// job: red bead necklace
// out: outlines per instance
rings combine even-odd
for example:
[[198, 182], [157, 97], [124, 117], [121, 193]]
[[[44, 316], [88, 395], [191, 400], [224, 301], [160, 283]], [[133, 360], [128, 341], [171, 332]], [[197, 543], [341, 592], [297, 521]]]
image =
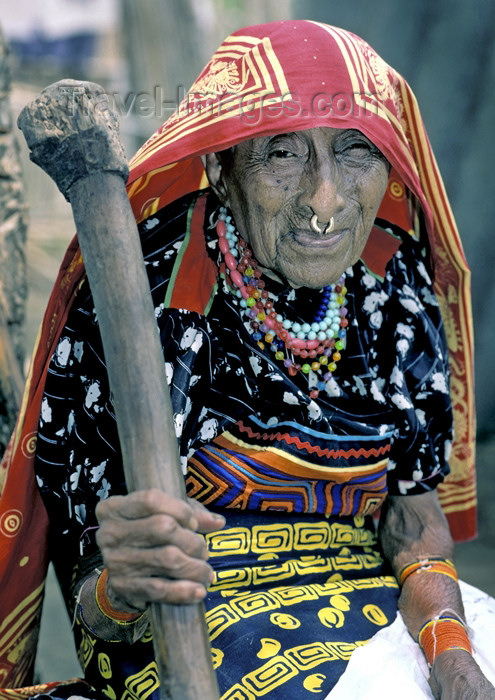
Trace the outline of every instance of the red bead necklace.
[[239, 235], [226, 209], [222, 206], [216, 228], [220, 250], [224, 258], [223, 270], [228, 286], [239, 297], [241, 307], [249, 320], [254, 338], [262, 350], [268, 344], [278, 361], [282, 361], [290, 376], [294, 376], [299, 372], [307, 375], [311, 386], [309, 396], [315, 400], [332, 378], [345, 345], [346, 331], [348, 323], [345, 301], [346, 289], [344, 276], [335, 284], [325, 288], [321, 305], [312, 324], [288, 321], [276, 312], [270, 293], [266, 290], [261, 271], [246, 242]]

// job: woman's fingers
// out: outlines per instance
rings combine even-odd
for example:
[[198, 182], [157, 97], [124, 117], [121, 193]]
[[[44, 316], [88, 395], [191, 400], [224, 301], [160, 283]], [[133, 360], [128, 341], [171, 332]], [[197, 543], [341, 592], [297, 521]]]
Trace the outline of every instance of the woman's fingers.
[[181, 526], [202, 532], [210, 532], [223, 527], [225, 520], [221, 515], [211, 512], [200, 503], [193, 499], [182, 500], [169, 496], [160, 490], [153, 489], [145, 491], [137, 491], [125, 496], [114, 496], [100, 502], [97, 506], [96, 512], [99, 522], [112, 518], [134, 520], [161, 513], [173, 517]]
[[225, 518], [221, 515], [208, 510], [204, 505], [194, 499], [186, 499], [191, 508], [193, 513], [193, 517], [197, 520], [197, 532], [206, 533], [218, 530], [223, 528], [225, 524]]
[[117, 609], [125, 609], [130, 611], [139, 610], [144, 610], [149, 603], [188, 604], [195, 603], [203, 599], [206, 595], [206, 587], [198, 583], [185, 580], [176, 581], [157, 578], [137, 577], [132, 579], [132, 587], [129, 583], [129, 579], [117, 577], [109, 581], [107, 590], [112, 605]]
[[172, 517], [184, 527], [195, 529], [196, 522], [190, 504], [184, 500], [172, 497], [157, 489], [152, 489], [144, 491], [136, 491], [124, 496], [113, 496], [107, 499], [100, 501], [96, 508], [96, 512], [99, 522], [109, 519], [119, 519], [134, 520], [144, 518], [161, 513]]
[[200, 504], [192, 500], [184, 501], [170, 497], [158, 491], [133, 492], [128, 496], [116, 496], [101, 502], [97, 508], [97, 516], [101, 526], [97, 535], [98, 544], [103, 551], [117, 548], [123, 546], [141, 548], [153, 548], [171, 544], [177, 546], [190, 556], [204, 559], [208, 557], [206, 544], [202, 536], [193, 531], [208, 532], [223, 526], [225, 522], [223, 517], [210, 512]]
[[136, 548], [146, 550], [171, 544], [177, 546], [190, 556], [206, 559], [208, 555], [206, 543], [203, 537], [190, 529], [183, 527], [171, 516], [162, 513], [135, 520], [112, 519], [102, 522], [97, 537], [98, 544], [103, 552], [120, 547]]
[[108, 498], [97, 506], [97, 515], [100, 525], [96, 536], [108, 574], [108, 594], [117, 607], [142, 609], [148, 602], [190, 603], [205, 597], [207, 588], [213, 580], [213, 570], [207, 562], [208, 554], [206, 543], [200, 532], [207, 532], [223, 527], [224, 518], [208, 511], [204, 506], [192, 500], [182, 501], [155, 489]]
[[[179, 548], [173, 545], [162, 547], [142, 549], [127, 547], [115, 549], [102, 550], [105, 563], [110, 578], [129, 578], [153, 577], [180, 580], [189, 580], [207, 586], [211, 583], [213, 575], [212, 567], [204, 560], [187, 555]], [[115, 587], [112, 579], [112, 587]]]

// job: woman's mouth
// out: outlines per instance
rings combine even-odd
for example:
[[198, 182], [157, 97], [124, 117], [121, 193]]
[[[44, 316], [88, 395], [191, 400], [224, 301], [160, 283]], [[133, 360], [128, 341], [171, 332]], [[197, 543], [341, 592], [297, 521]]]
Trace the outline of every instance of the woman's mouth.
[[312, 231], [304, 230], [296, 230], [292, 232], [292, 239], [299, 245], [308, 248], [323, 249], [330, 248], [338, 245], [347, 233], [347, 229], [338, 229], [332, 231], [329, 233], [316, 233]]

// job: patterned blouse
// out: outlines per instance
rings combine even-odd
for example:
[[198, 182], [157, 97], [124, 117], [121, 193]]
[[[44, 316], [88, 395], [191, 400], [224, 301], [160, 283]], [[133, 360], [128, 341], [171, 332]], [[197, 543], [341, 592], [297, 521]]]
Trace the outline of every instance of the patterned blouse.
[[[239, 301], [219, 277], [212, 305], [205, 315], [183, 309], [166, 308], [163, 300], [187, 231], [196, 193], [175, 202], [140, 224], [140, 233], [163, 350], [181, 458], [189, 494], [215, 508], [237, 508], [253, 511], [273, 509], [341, 516], [371, 513], [388, 494], [417, 494], [434, 489], [447, 473], [452, 421], [449, 390], [447, 349], [438, 304], [434, 295], [427, 261], [429, 252], [411, 236], [381, 221], [376, 224], [401, 244], [387, 265], [384, 279], [376, 277], [361, 260], [346, 272], [348, 319], [346, 346], [332, 380], [316, 399], [309, 398], [308, 377], [300, 372], [291, 377], [269, 348], [260, 347], [239, 307]], [[77, 552], [90, 557], [94, 554], [95, 505], [99, 500], [125, 491], [116, 427], [99, 331], [90, 290], [85, 282], [69, 315], [50, 365], [42, 406], [35, 466], [38, 482], [52, 522], [52, 531], [63, 552]], [[321, 304], [321, 290], [289, 289], [267, 278], [267, 287], [276, 298], [276, 310], [285, 317], [306, 321]], [[205, 253], [216, 262], [221, 258], [213, 225], [218, 204], [212, 194], [200, 194], [208, 197], [205, 220]]]

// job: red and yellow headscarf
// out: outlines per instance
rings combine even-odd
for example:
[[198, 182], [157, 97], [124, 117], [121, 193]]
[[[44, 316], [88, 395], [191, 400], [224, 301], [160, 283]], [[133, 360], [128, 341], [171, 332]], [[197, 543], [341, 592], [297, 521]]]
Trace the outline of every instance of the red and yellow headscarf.
[[[200, 75], [178, 110], [133, 158], [127, 190], [138, 222], [180, 196], [208, 185], [201, 156], [256, 137], [323, 126], [360, 129], [384, 154], [392, 165], [388, 188], [378, 215], [418, 236], [423, 225], [428, 233], [435, 270], [435, 288], [441, 307], [449, 345], [456, 437], [450, 462], [452, 472], [439, 491], [455, 540], [469, 539], [476, 534], [474, 452], [473, 341], [468, 270], [452, 214], [413, 93], [405, 80], [383, 61], [363, 40], [344, 30], [314, 22], [289, 20], [246, 28], [228, 36]], [[25, 684], [32, 668], [47, 559], [46, 552], [47, 517], [39, 496], [32, 467], [41, 402], [48, 363], [85, 272], [76, 240], [66, 254], [45, 315], [27, 382], [22, 409], [9, 449], [0, 468], [0, 686], [11, 688]], [[14, 691], [0, 691], [0, 696], [11, 697]], [[33, 689], [25, 689], [25, 697], [34, 694]]]

